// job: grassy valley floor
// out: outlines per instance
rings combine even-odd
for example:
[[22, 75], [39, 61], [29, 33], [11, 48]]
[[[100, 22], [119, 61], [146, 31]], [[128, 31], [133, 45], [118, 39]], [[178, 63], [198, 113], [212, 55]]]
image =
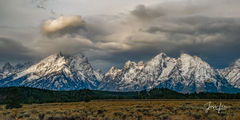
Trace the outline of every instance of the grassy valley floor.
[[[0, 105], [0, 119], [3, 120], [66, 120], [193, 120], [197, 119], [204, 120], [240, 120], [240, 100], [97, 100], [89, 102], [56, 103], [34, 104], [24, 104], [22, 108], [16, 109], [5, 109], [4, 105]], [[217, 107], [222, 103], [222, 107], [219, 113], [212, 108]], [[212, 107], [207, 113], [206, 111], [207, 107]], [[209, 101], [211, 103], [209, 106]]]

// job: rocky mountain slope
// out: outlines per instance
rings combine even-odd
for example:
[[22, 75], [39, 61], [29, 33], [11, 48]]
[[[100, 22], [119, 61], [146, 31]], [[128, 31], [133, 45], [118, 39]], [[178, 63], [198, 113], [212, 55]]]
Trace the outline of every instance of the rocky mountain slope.
[[1, 70], [0, 68], [0, 79], [2, 79], [12, 75], [13, 74], [17, 73], [26, 69], [32, 65], [33, 63], [34, 62], [29, 62], [31, 61], [24, 63], [20, 64], [22, 63], [17, 64], [14, 66], [9, 63], [4, 64], [2, 68]]
[[147, 62], [140, 61], [136, 63], [132, 61], [127, 61], [122, 69], [120, 69], [113, 67], [106, 73], [104, 75], [92, 68], [86, 57], [80, 54], [69, 56], [58, 53], [50, 56], [33, 65], [29, 64], [19, 65], [13, 66], [9, 64], [4, 65], [0, 73], [0, 87], [15, 86], [26, 86], [30, 87], [54, 90], [72, 90], [87, 89], [113, 91], [138, 91], [146, 89], [149, 90], [153, 88], [166, 88], [183, 93], [206, 92], [219, 92], [232, 93], [239, 92], [240, 84], [240, 60], [237, 60], [234, 64], [227, 68], [222, 70], [215, 70], [207, 63], [197, 56], [193, 56], [186, 54], [181, 54], [179, 58], [173, 58], [168, 56], [164, 53], [159, 54]]
[[224, 69], [218, 70], [221, 75], [222, 73], [222, 77], [223, 75], [229, 82], [229, 83], [235, 87], [240, 89], [240, 59], [239, 59], [237, 60], [236, 60], [233, 64], [228, 67]]
[[106, 73], [100, 86], [100, 89], [104, 90], [119, 91], [133, 91], [138, 90], [149, 89], [157, 87], [164, 88], [169, 88], [169, 89], [184, 93], [203, 92], [234, 92], [237, 90], [231, 86], [225, 78], [218, 74], [218, 72], [212, 68], [211, 68], [209, 64], [205, 62], [200, 58], [196, 56], [191, 56], [187, 54], [181, 54], [179, 58], [172, 58], [163, 53], [159, 54], [152, 59], [144, 64], [141, 60], [139, 63], [128, 61], [122, 69], [118, 69], [113, 67]]
[[49, 56], [38, 63], [33, 65], [27, 69], [9, 76], [9, 77], [0, 80], [0, 85], [1, 87], [6, 86], [26, 86], [30, 87], [47, 89], [54, 90], [75, 90], [88, 88], [89, 89], [97, 89], [97, 88], [100, 83], [101, 78], [102, 80], [102, 75], [98, 72], [94, 70], [88, 62], [87, 58], [83, 55], [79, 54], [72, 56], [65, 56], [60, 53]]

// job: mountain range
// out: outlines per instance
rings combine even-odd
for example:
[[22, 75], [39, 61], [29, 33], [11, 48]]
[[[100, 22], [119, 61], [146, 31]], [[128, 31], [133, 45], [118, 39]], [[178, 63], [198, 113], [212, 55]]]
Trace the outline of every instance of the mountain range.
[[35, 88], [39, 88], [53, 90], [68, 90], [91, 89], [97, 89], [99, 84], [102, 79], [102, 75], [97, 71], [94, 70], [88, 62], [87, 58], [83, 55], [79, 54], [72, 56], [65, 56], [61, 53], [57, 53], [59, 54], [54, 54], [46, 58], [35, 64], [34, 64], [19, 72], [15, 72], [15, 71], [8, 76], [0, 80], [0, 86], [2, 87], [15, 86], [26, 86]]
[[209, 64], [198, 57], [183, 53], [179, 58], [168, 57], [165, 53], [160, 53], [150, 60], [145, 62], [141, 61], [137, 63], [132, 61], [127, 61], [122, 69], [114, 67], [104, 74], [94, 69], [88, 61], [87, 57], [81, 54], [72, 55], [70, 56], [59, 53], [49, 56], [37, 63], [28, 62], [23, 64], [18, 64], [14, 66], [7, 62], [0, 71], [0, 87], [19, 86], [24, 86], [44, 89], [65, 91], [66, 90], [76, 90], [85, 89], [111, 91], [132, 91], [149, 90], [155, 88], [166, 88], [183, 93], [206, 92], [214, 92], [233, 93], [240, 92], [240, 59], [239, 59], [228, 67], [223, 69], [213, 69]]

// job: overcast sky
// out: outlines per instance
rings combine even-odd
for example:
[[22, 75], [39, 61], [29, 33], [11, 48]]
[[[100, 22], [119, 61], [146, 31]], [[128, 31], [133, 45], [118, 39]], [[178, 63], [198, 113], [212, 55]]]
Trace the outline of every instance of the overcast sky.
[[215, 68], [222, 68], [227, 66], [238, 58], [240, 58], [240, 6], [240, 1], [236, 0], [143, 0], [0, 0], [0, 63], [10, 62], [14, 63], [32, 60], [39, 60], [47, 56], [60, 51], [66, 54], [84, 53], [95, 68], [107, 71], [112, 65], [120, 67], [128, 60], [138, 61], [142, 60], [146, 61], [161, 52], [164, 52], [172, 57], [178, 57], [182, 52], [201, 57]]

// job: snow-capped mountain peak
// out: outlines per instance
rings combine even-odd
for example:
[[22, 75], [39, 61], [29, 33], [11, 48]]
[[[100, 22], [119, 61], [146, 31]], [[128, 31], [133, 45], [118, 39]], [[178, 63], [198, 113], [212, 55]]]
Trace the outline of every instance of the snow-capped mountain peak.
[[8, 62], [7, 63], [6, 62], [0, 71], [0, 80], [12, 75], [14, 75], [14, 74], [26, 69], [27, 68], [34, 63], [31, 62], [19, 63], [14, 66], [12, 65]]
[[131, 61], [127, 61], [122, 69], [117, 69], [113, 67], [105, 74], [103, 81], [100, 86], [100, 89], [106, 90], [119, 91], [133, 91], [137, 90], [150, 89], [156, 87], [163, 87], [171, 89], [176, 91], [185, 93], [190, 92], [197, 92], [206, 91], [211, 92], [224, 91], [228, 91], [225, 88], [231, 87], [224, 78], [218, 75], [216, 71], [207, 63], [200, 58], [196, 56], [192, 56], [185, 53], [181, 54], [179, 58], [173, 58], [169, 57], [164, 53], [160, 53], [150, 60], [144, 63], [140, 62], [137, 64]]
[[34, 65], [33, 65], [24, 71], [18, 74], [17, 75], [14, 79], [17, 79], [23, 76], [28, 74], [32, 74], [32, 77], [28, 79], [29, 81], [32, 80], [40, 78], [41, 76], [45, 76], [64, 69], [65, 67], [65, 71], [68, 71], [70, 70], [67, 70], [66, 65], [67, 67], [67, 61], [63, 55], [61, 54], [63, 53], [58, 53], [56, 54], [50, 55], [50, 56], [42, 60], [38, 63]]
[[121, 71], [121, 70], [114, 67], [111, 67], [109, 71], [104, 75], [109, 76], [113, 78], [118, 75]]
[[190, 67], [191, 66], [201, 66], [202, 65], [210, 67], [211, 66], [200, 58], [196, 56], [192, 56], [188, 54], [184, 53], [182, 53], [178, 59], [181, 60], [181, 63]]
[[218, 70], [220, 74], [226, 78], [229, 82], [229, 83], [235, 87], [240, 89], [240, 59], [237, 60], [232, 64], [228, 67], [227, 68]]
[[70, 56], [64, 55], [62, 53], [58, 53], [49, 56], [37, 63], [31, 66], [27, 69], [19, 73], [18, 73], [9, 81], [10, 77], [6, 81], [4, 80], [2, 81], [4, 86], [22, 85], [25, 86], [41, 88], [55, 90], [73, 90], [87, 88], [92, 89], [96, 89], [98, 85], [102, 78], [102, 75], [98, 72], [94, 70], [88, 62], [87, 58], [83, 55], [79, 54]]
[[138, 65], [136, 63], [129, 60], [129, 61], [126, 62], [123, 68], [125, 70], [129, 69], [133, 67], [136, 67]]
[[236, 67], [240, 68], [240, 59], [238, 59], [234, 62], [233, 66]]
[[[6, 64], [4, 68], [6, 72], [11, 69], [15, 71], [7, 74], [0, 73], [0, 87], [13, 86], [24, 86], [54, 90], [75, 90], [88, 88], [89, 89], [95, 89], [113, 91], [136, 91], [158, 87], [162, 87], [184, 93], [201, 92], [234, 92], [239, 91], [235, 87], [240, 88], [240, 59], [236, 61], [229, 67], [225, 69], [216, 71], [206, 62], [201, 59], [201, 58], [184, 53], [177, 58], [169, 57], [164, 52], [157, 55], [148, 61], [144, 62], [143, 61], [135, 62], [130, 60], [125, 63], [122, 69], [120, 69], [113, 67], [104, 75], [93, 69], [87, 58], [83, 54], [69, 55], [65, 55], [61, 53], [57, 53], [49, 56], [37, 63], [32, 65], [28, 63], [22, 65], [11, 66], [10, 64]], [[19, 70], [15, 70], [18, 66]]]
[[[152, 88], [156, 86], [155, 82], [158, 83], [158, 78], [160, 74], [159, 72], [165, 72], [165, 74], [168, 74], [168, 70], [164, 71], [163, 69], [167, 68], [168, 69], [175, 64], [176, 60], [173, 58], [168, 57], [165, 53], [161, 53], [159, 54], [149, 61], [145, 63], [142, 60], [137, 63], [131, 61], [127, 61], [122, 69], [113, 69], [114, 67], [111, 68], [110, 71], [105, 74], [104, 80], [101, 87], [103, 89], [107, 89], [116, 91], [117, 90], [123, 91], [148, 89]], [[111, 86], [115, 86], [116, 87], [111, 87]], [[113, 73], [111, 74], [108, 73]], [[115, 85], [112, 84], [117, 84]]]
[[180, 69], [182, 73], [182, 75], [189, 78], [190, 77], [193, 75], [194, 75], [195, 79], [202, 83], [206, 80], [211, 80], [212, 75], [214, 75], [216, 74], [213, 68], [211, 68], [211, 66], [200, 58], [196, 56], [192, 56], [188, 54], [181, 54], [180, 58], [177, 60], [179, 60], [181, 65], [181, 69]]

